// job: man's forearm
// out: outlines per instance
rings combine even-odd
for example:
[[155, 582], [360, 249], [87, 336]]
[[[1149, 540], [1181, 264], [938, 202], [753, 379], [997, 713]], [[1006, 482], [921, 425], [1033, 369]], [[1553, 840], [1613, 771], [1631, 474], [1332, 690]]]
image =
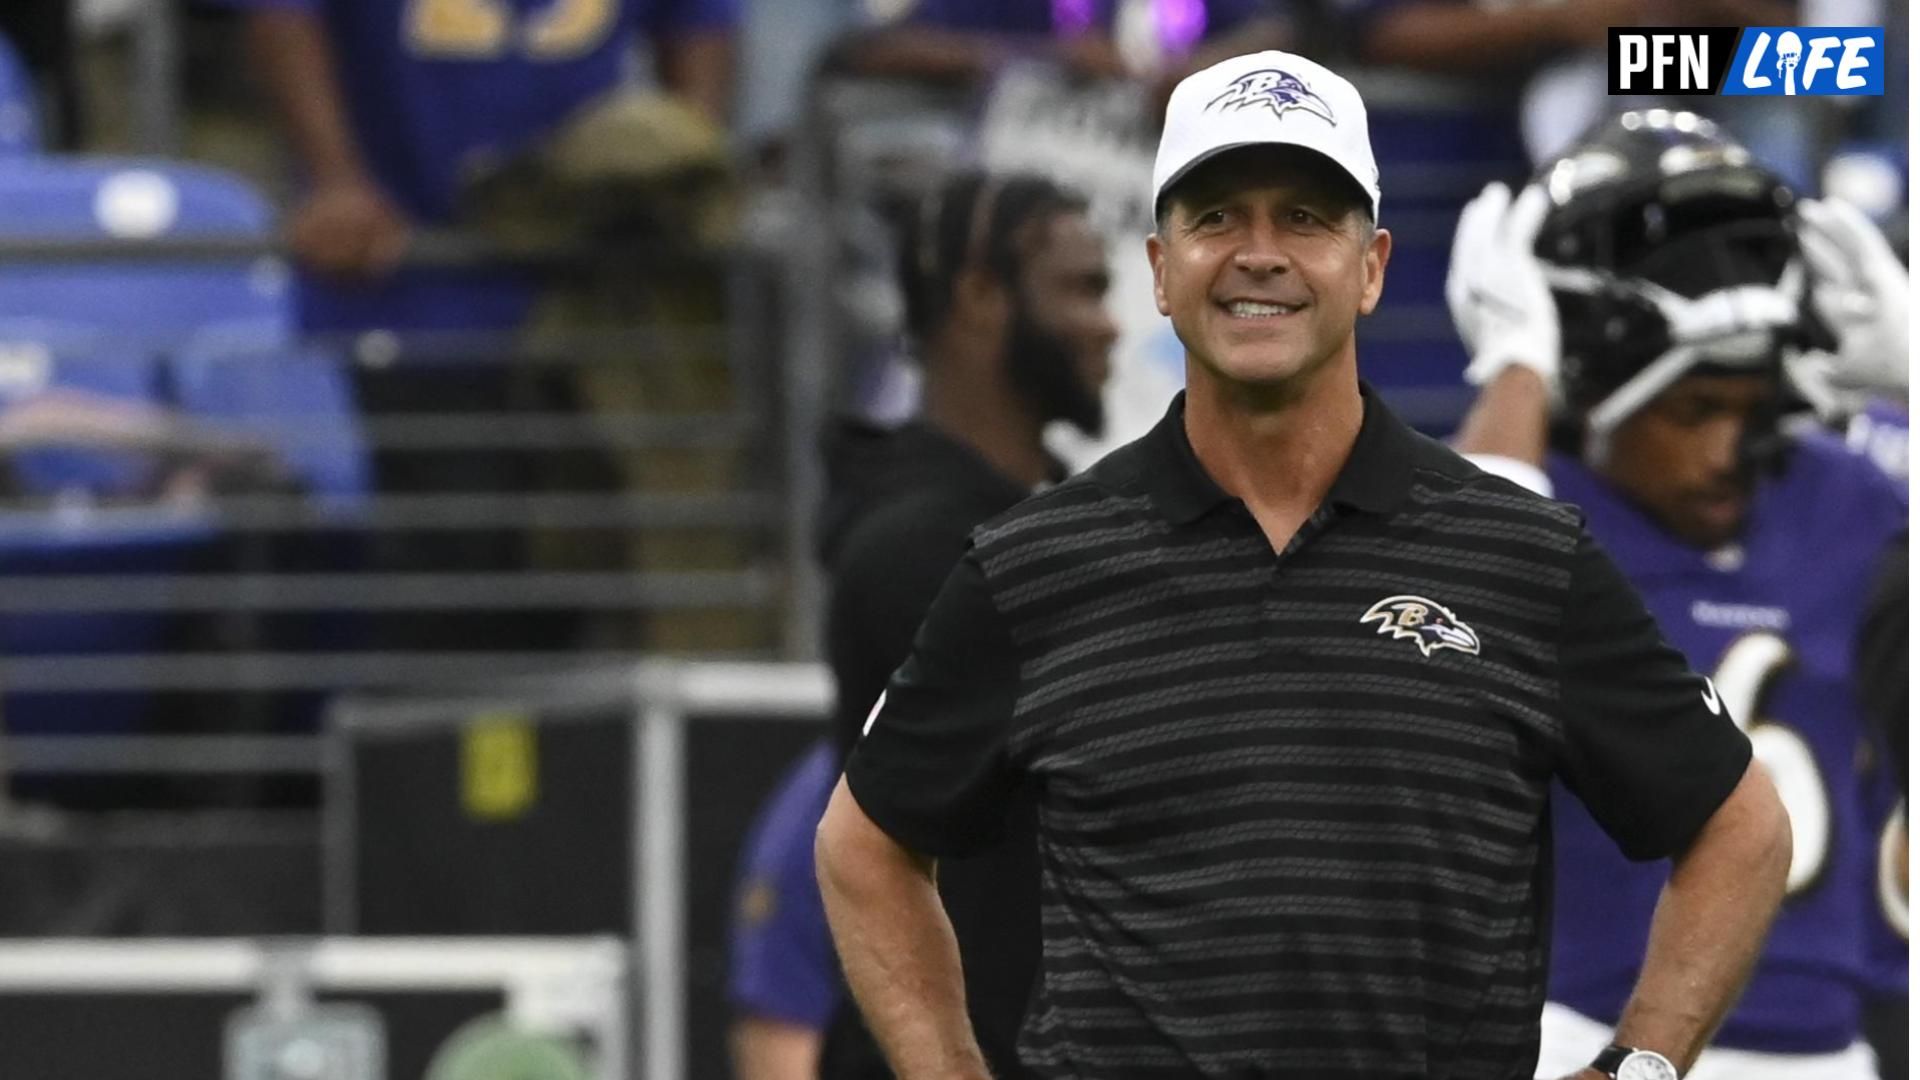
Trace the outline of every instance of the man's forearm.
[[1793, 845], [1785, 812], [1763, 766], [1756, 761], [1686, 853], [1679, 857], [1653, 917], [1646, 960], [1638, 983], [1622, 1017], [1616, 1037], [1619, 1043], [1666, 1054], [1683, 1072], [1697, 1058], [1744, 987], [1782, 898]]
[[820, 825], [816, 847], [817, 874], [834, 942], [855, 999], [900, 1080], [988, 1080], [990, 1075], [969, 1024], [958, 946], [934, 883], [931, 862], [903, 849], [868, 819], [841, 780]]
[[1452, 442], [1459, 453], [1505, 457], [1540, 468], [1545, 464], [1548, 442], [1550, 392], [1544, 379], [1534, 370], [1517, 363], [1509, 365], [1483, 387]]
[[286, 125], [290, 142], [300, 163], [317, 183], [365, 179], [367, 170], [351, 132], [335, 70], [331, 46], [319, 18], [306, 11], [270, 7], [250, 14], [246, 31], [254, 69], [267, 88]]

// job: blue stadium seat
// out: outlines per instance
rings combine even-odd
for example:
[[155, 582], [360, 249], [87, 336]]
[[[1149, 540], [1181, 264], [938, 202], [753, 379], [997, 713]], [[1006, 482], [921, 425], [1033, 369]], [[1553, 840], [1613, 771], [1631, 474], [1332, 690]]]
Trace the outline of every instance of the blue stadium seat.
[[[290, 275], [278, 257], [240, 261], [51, 259], [33, 262], [0, 259], [0, 343], [30, 341], [37, 325], [59, 352], [56, 382], [171, 407], [270, 435], [310, 489], [337, 500], [365, 494], [367, 465], [342, 359], [301, 347], [296, 339]], [[43, 157], [0, 161], [0, 240], [253, 240], [272, 235], [271, 209], [246, 183], [222, 172], [178, 163]]]
[[4, 37], [0, 37], [0, 158], [36, 153], [41, 148], [38, 113], [32, 79], [17, 52]]
[[347, 378], [336, 353], [313, 347], [265, 347], [212, 332], [185, 344], [173, 354], [170, 370], [175, 406], [193, 415], [254, 436], [273, 447], [304, 490], [329, 510], [349, 512], [364, 501], [371, 487], [370, 466]]
[[[156, 358], [133, 345], [83, 326], [46, 319], [0, 318], [0, 414], [38, 399], [75, 395], [107, 399], [133, 407], [159, 403], [162, 369]], [[70, 493], [97, 499], [129, 498], [146, 488], [152, 469], [145, 455], [78, 446], [53, 446], [12, 452], [8, 460], [11, 480], [23, 495], [55, 497]]]
[[[40, 259], [0, 258], [0, 410], [38, 394], [79, 391], [138, 405], [158, 406], [257, 435], [277, 448], [301, 484], [327, 505], [350, 513], [368, 489], [367, 457], [341, 358], [302, 347], [296, 337], [290, 275], [280, 259], [266, 256], [238, 260], [111, 258], [68, 254]], [[273, 234], [275, 220], [265, 201], [244, 182], [223, 173], [178, 162], [0, 156], [0, 246], [9, 241], [261, 240]], [[220, 538], [217, 520], [173, 521], [111, 513], [72, 517], [0, 514], [0, 576], [162, 574], [207, 563]], [[0, 658], [154, 652], [162, 643], [170, 620], [157, 612], [0, 612]], [[32, 496], [77, 492], [105, 499], [140, 491], [148, 464], [141, 457], [87, 448], [61, 448], [16, 455], [11, 462], [14, 481]], [[25, 732], [138, 730], [149, 704], [135, 694], [43, 695], [12, 693], [0, 701], [5, 731]]]
[[[0, 159], [0, 239], [59, 241], [109, 240], [256, 239], [272, 234], [272, 215], [268, 205], [242, 180], [214, 170], [168, 162], [47, 157]], [[290, 277], [280, 260], [263, 258], [250, 264], [188, 260], [91, 261], [0, 261], [0, 318], [39, 318], [69, 321], [164, 348], [201, 333], [207, 326], [247, 324], [282, 340], [291, 340]]]
[[[80, 520], [56, 511], [0, 513], [0, 590], [9, 578], [166, 572], [179, 569], [210, 544], [214, 534], [208, 523], [120, 515]], [[94, 330], [50, 320], [0, 319], [0, 413], [33, 398], [70, 393], [97, 395], [134, 405], [151, 402], [160, 367], [150, 355], [109, 345], [110, 339]], [[8, 611], [0, 614], [0, 657], [18, 663], [32, 658], [152, 652], [163, 639], [167, 620], [156, 612]], [[6, 463], [8, 478], [22, 494], [55, 498], [76, 491], [98, 500], [131, 495], [147, 486], [151, 466], [144, 456], [73, 447], [49, 447], [12, 453]], [[68, 695], [13, 692], [0, 699], [0, 722], [8, 734], [123, 732], [141, 727], [150, 705], [142, 695], [126, 693]]]

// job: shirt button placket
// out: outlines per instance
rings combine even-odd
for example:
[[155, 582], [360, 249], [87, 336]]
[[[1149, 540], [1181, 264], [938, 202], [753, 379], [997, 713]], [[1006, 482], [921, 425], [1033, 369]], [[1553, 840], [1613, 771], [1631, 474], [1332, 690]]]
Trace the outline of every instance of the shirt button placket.
[[1325, 526], [1332, 514], [1324, 503], [1298, 528], [1282, 551], [1272, 556], [1262, 603], [1263, 629], [1269, 652], [1282, 656], [1289, 655], [1288, 643], [1290, 637], [1285, 626], [1286, 606], [1284, 599], [1286, 569]]

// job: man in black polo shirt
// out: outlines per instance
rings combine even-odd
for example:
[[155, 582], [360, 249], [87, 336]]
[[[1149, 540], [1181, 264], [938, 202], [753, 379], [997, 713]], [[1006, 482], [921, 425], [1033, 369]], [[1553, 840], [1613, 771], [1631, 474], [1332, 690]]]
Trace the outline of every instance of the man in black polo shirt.
[[823, 895], [850, 984], [902, 1078], [987, 1077], [966, 1025], [958, 960], [932, 884], [934, 861], [991, 843], [1009, 791], [1027, 782], [1039, 793], [1043, 977], [1020, 1040], [1023, 1060], [1046, 1077], [1531, 1077], [1544, 987], [1549, 779], [1562, 776], [1630, 856], [1675, 859], [1636, 994], [1616, 1036], [1628, 1048], [1582, 1076], [1670, 1077], [1690, 1063], [1738, 988], [1780, 899], [1791, 844], [1780, 802], [1708, 682], [1687, 669], [1571, 509], [1489, 476], [1401, 424], [1357, 378], [1353, 322], [1378, 302], [1389, 250], [1360, 97], [1346, 80], [1299, 56], [1263, 52], [1195, 74], [1174, 92], [1154, 175], [1159, 228], [1148, 241], [1159, 303], [1187, 348], [1187, 388], [1157, 429], [1089, 470], [979, 528], [870, 718], [816, 842]]

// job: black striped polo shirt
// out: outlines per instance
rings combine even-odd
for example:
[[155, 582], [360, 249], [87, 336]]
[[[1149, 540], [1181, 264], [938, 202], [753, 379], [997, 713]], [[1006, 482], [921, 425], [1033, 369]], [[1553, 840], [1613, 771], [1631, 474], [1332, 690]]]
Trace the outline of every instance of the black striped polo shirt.
[[1277, 555], [1248, 510], [1213, 482], [1190, 450], [1180, 398], [1154, 430], [1077, 477], [980, 526], [873, 714], [846, 776], [864, 812], [905, 847], [932, 856], [968, 854], [995, 842], [1009, 792], [1026, 776], [1039, 791], [1044, 957], [1021, 1040], [1021, 1056], [1040, 1076], [1103, 1080], [1137, 1077], [1532, 1077], [1544, 991], [1550, 874], [1549, 779], [1562, 776], [1630, 856], [1652, 859], [1682, 850], [1745, 772], [1750, 747], [1589, 536], [1577, 509], [1529, 494], [1407, 428], [1366, 387], [1363, 427], [1325, 502]]

